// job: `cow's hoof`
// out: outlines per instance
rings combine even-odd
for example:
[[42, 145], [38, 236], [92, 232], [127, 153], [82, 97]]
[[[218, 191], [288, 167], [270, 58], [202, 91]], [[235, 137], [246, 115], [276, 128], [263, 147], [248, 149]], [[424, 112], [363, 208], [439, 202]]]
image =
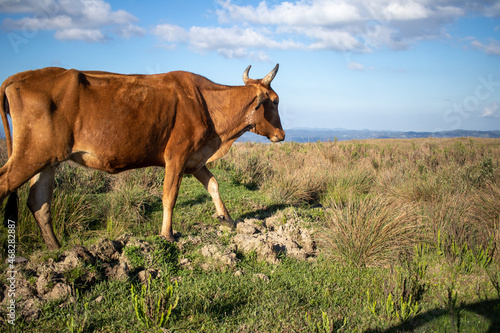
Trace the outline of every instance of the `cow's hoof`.
[[173, 235], [169, 235], [165, 236], [164, 235], [160, 235], [160, 237], [166, 240], [171, 243], [177, 242], [176, 241], [176, 240], [174, 236]]
[[221, 224], [229, 227], [233, 230], [237, 229], [236, 228], [236, 224], [231, 218], [227, 219], [226, 217], [221, 215], [222, 216], [217, 216], [217, 218]]

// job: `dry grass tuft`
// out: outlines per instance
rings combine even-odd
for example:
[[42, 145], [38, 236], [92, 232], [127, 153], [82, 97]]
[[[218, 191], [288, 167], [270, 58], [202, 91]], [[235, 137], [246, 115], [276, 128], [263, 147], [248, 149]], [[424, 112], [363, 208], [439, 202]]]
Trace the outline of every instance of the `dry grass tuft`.
[[414, 205], [378, 197], [380, 198], [367, 198], [356, 200], [352, 198], [343, 206], [334, 202], [331, 209], [326, 215], [328, 228], [325, 232], [325, 242], [329, 246], [331, 255], [339, 261], [346, 262], [359, 267], [370, 266], [380, 266], [389, 264], [394, 262], [402, 252], [411, 250], [420, 240], [422, 228]]
[[275, 166], [272, 174], [263, 186], [264, 190], [273, 202], [279, 204], [296, 204], [305, 203], [320, 199], [326, 190], [331, 179], [331, 164], [322, 157], [310, 153], [298, 158], [290, 155], [282, 157]]

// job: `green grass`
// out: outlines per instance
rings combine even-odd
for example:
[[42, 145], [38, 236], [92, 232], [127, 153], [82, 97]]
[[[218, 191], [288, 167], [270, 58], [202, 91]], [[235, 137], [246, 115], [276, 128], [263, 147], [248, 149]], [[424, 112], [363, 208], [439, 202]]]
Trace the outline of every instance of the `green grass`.
[[[449, 280], [426, 273], [419, 283], [425, 284], [424, 293], [411, 304], [417, 304], [416, 312], [403, 322], [398, 317], [397, 313], [401, 313], [402, 283], [408, 272], [400, 268], [391, 273], [388, 269], [376, 268], [357, 269], [320, 257], [315, 264], [286, 259], [278, 266], [267, 264], [248, 258], [240, 262], [237, 268], [245, 272], [243, 276], [235, 277], [232, 271], [211, 270], [206, 272], [181, 270], [176, 291], [180, 297], [177, 306], [172, 312], [169, 327], [173, 331], [240, 332], [302, 332], [321, 331], [318, 327], [324, 325], [324, 314], [332, 331], [348, 332], [393, 329], [414, 329], [421, 332], [436, 331], [448, 332], [451, 324], [459, 318], [460, 332], [485, 332], [499, 324], [500, 303], [485, 283], [482, 296], [478, 298], [476, 290], [469, 290], [462, 285], [471, 283], [464, 280], [455, 282], [456, 299], [450, 306], [448, 298]], [[110, 332], [126, 330], [130, 332], [154, 332], [154, 329], [147, 329], [135, 316], [131, 288], [135, 282], [115, 282], [105, 281], [79, 296], [77, 306], [71, 303], [51, 302], [46, 304], [39, 320], [30, 323], [18, 322], [17, 327], [23, 331], [49, 331], [55, 328], [63, 330], [69, 316], [80, 324], [86, 318], [82, 332]], [[269, 276], [269, 283], [254, 277], [257, 272]], [[158, 284], [151, 287], [151, 295], [161, 291], [163, 286]], [[394, 301], [392, 308], [387, 306], [388, 294]], [[477, 275], [469, 275], [466, 279], [476, 279]], [[437, 278], [441, 284], [434, 287]], [[95, 302], [100, 295], [103, 300]], [[370, 310], [375, 301], [374, 311]]]
[[[283, 256], [279, 266], [258, 259], [256, 254], [237, 254], [239, 260], [235, 267], [215, 265], [204, 271], [199, 264], [205, 262], [199, 251], [205, 244], [216, 244], [223, 248], [230, 244], [230, 234], [217, 234], [219, 223], [213, 216], [215, 209], [207, 192], [193, 176], [184, 177], [174, 212], [174, 229], [182, 234], [181, 239], [196, 238], [200, 241], [172, 247], [156, 236], [161, 228], [162, 212], [161, 198], [163, 170], [156, 168], [139, 170], [112, 176], [69, 165], [62, 168], [57, 175], [52, 209], [55, 228], [64, 250], [79, 244], [89, 246], [102, 237], [115, 238], [127, 232], [153, 243], [155, 251], [145, 256], [133, 244], [123, 249], [133, 266], [158, 269], [161, 277], [142, 297], [161, 300], [165, 287], [171, 285], [179, 300], [164, 327], [176, 332], [492, 332], [500, 329], [500, 141], [472, 139], [430, 140], [379, 140], [306, 144], [289, 143], [280, 145], [236, 144], [225, 158], [212, 164], [211, 170], [218, 180], [222, 197], [234, 220], [270, 217], [311, 229], [318, 246], [318, 259], [301, 261]], [[95, 266], [68, 271], [66, 278], [74, 282], [72, 299], [43, 303], [40, 317], [35, 321], [17, 320], [15, 330], [26, 332], [63, 331], [76, 332], [159, 332], [153, 323], [149, 328], [137, 317], [132, 288], [138, 293], [141, 287], [136, 277], [124, 282], [98, 279], [89, 287], [84, 279]], [[26, 186], [20, 190], [21, 205], [17, 255], [28, 256], [40, 249], [43, 253], [37, 260], [55, 259], [62, 251], [47, 252], [36, 225], [24, 204], [28, 191]], [[3, 249], [0, 269], [5, 272], [6, 230], [0, 226], [0, 241]], [[5, 321], [4, 308], [0, 308], [0, 331], [14, 331]], [[193, 270], [179, 265], [183, 258], [191, 259]], [[36, 276], [28, 279], [36, 284]], [[268, 279], [258, 278], [263, 273]]]

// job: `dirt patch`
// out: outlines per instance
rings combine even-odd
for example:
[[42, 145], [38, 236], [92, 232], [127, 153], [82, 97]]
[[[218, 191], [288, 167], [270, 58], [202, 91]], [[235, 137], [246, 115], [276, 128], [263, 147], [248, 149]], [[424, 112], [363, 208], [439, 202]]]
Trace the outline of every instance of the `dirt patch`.
[[[280, 263], [282, 256], [288, 256], [299, 259], [306, 259], [316, 256], [316, 246], [308, 230], [299, 227], [293, 223], [284, 223], [271, 218], [264, 220], [248, 219], [237, 224], [235, 231], [222, 228], [214, 232], [219, 236], [229, 236], [229, 245], [208, 244], [199, 237], [181, 237], [175, 246], [158, 237], [145, 240], [126, 234], [114, 240], [102, 239], [90, 247], [76, 246], [61, 253], [36, 253], [27, 260], [16, 265], [16, 301], [17, 314], [27, 320], [36, 320], [39, 316], [43, 303], [50, 300], [72, 301], [76, 290], [84, 291], [97, 283], [107, 280], [125, 281], [136, 278], [143, 283], [150, 277], [154, 278], [163, 274], [169, 274], [162, 265], [169, 262], [181, 269], [193, 269], [196, 265], [206, 270], [216, 267], [236, 270], [239, 254], [243, 255], [255, 252], [259, 259], [275, 264]], [[188, 243], [204, 258], [197, 263], [187, 258], [178, 258], [178, 253], [186, 253]], [[6, 284], [0, 284], [0, 307], [5, 310], [8, 301]], [[266, 280], [264, 276], [256, 276], [260, 279]]]
[[270, 218], [263, 221], [254, 219], [248, 219], [242, 222], [237, 225], [237, 234], [233, 239], [238, 251], [245, 253], [256, 252], [259, 258], [275, 264], [280, 262], [280, 256], [284, 255], [298, 259], [304, 260], [304, 259], [316, 256], [316, 245], [307, 229], [302, 228], [293, 223], [288, 223], [282, 224], [274, 218]]

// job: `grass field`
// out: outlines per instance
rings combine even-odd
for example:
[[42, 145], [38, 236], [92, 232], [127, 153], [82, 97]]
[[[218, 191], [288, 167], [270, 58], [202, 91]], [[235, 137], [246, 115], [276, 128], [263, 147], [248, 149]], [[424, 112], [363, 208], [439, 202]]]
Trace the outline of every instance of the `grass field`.
[[[500, 332], [500, 139], [454, 139], [377, 140], [299, 144], [236, 144], [224, 158], [209, 165], [219, 182], [222, 197], [234, 220], [273, 218], [282, 222], [290, 221], [310, 230], [317, 245], [317, 257], [299, 261], [283, 254], [280, 264], [272, 264], [260, 259], [255, 253], [238, 253], [236, 266], [213, 265], [202, 270], [200, 249], [207, 244], [231, 247], [231, 233], [220, 234], [210, 196], [193, 176], [184, 177], [174, 214], [174, 229], [182, 234], [181, 239], [198, 237], [199, 244], [169, 247], [156, 237], [161, 227], [163, 170], [158, 168], [141, 169], [113, 176], [68, 164], [61, 165], [56, 176], [52, 208], [54, 228], [64, 250], [50, 253], [45, 247], [38, 228], [25, 205], [28, 191], [27, 184], [19, 190], [21, 203], [16, 254], [23, 257], [54, 258], [76, 245], [90, 246], [104, 237], [115, 239], [127, 232], [175, 253], [141, 265], [152, 266], [164, 273], [143, 290], [138, 278], [133, 277], [124, 281], [100, 280], [90, 286], [73, 285], [73, 298], [44, 302], [38, 320], [17, 319], [15, 327], [7, 323], [4, 302], [0, 311], [0, 330], [26, 332], [66, 331], [75, 332], [401, 332]], [[0, 235], [2, 272], [0, 281], [6, 284], [7, 229], [2, 226]], [[182, 259], [189, 259], [193, 267], [181, 266]], [[1, 154], [2, 164], [6, 159], [4, 150]], [[20, 268], [18, 274], [30, 274]]]

